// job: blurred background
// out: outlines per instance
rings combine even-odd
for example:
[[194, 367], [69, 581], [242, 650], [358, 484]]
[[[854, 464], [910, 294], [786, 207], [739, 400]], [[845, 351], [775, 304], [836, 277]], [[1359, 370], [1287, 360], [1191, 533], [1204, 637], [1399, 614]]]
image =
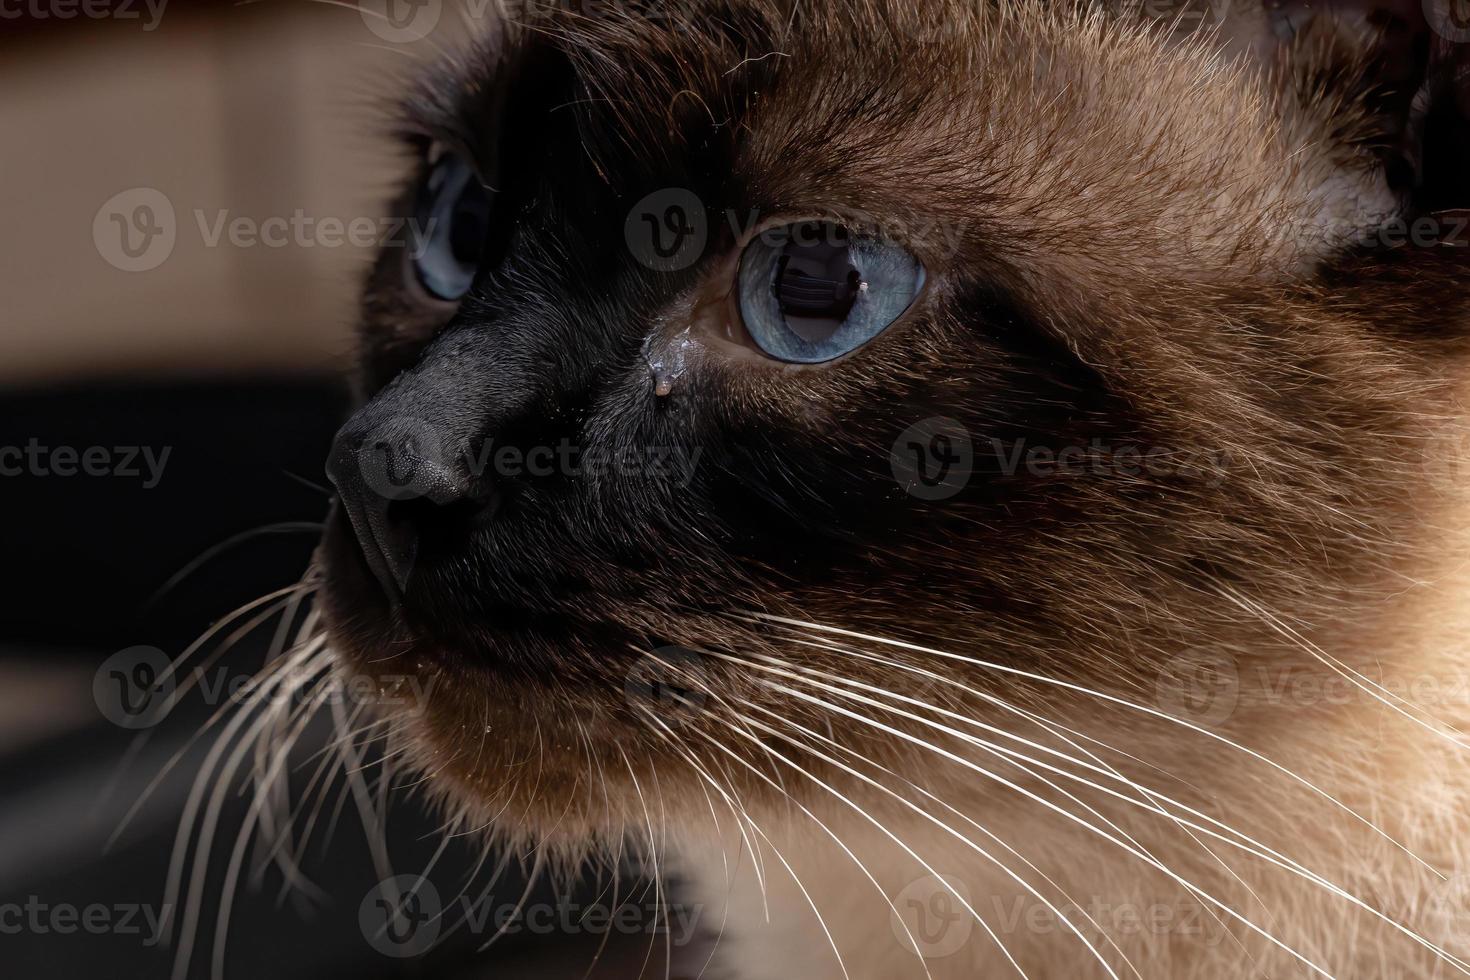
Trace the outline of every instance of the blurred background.
[[[0, 176], [6, 220], [0, 246], [0, 495], [6, 575], [0, 594], [0, 960], [6, 977], [339, 976], [555, 977], [664, 975], [663, 940], [648, 915], [653, 893], [627, 884], [616, 902], [589, 880], [585, 894], [554, 896], [541, 886], [527, 900], [554, 906], [627, 903], [630, 926], [614, 930], [584, 923], [519, 930], [482, 953], [494, 925], [453, 928], [462, 904], [453, 901], [482, 854], [478, 842], [456, 841], [439, 857], [429, 882], [446, 911], [431, 943], [390, 943], [366, 924], [380, 879], [353, 807], [308, 849], [301, 868], [316, 889], [287, 889], [273, 873], [226, 888], [226, 866], [250, 797], [223, 793], [216, 844], [202, 874], [195, 954], [183, 965], [158, 929], [181, 815], [212, 739], [194, 737], [225, 698], [220, 692], [259, 668], [273, 629], [241, 637], [220, 660], [211, 694], [182, 702], [157, 723], [134, 727], [109, 717], [107, 684], [158, 654], [172, 658], [243, 604], [299, 581], [329, 501], [321, 461], [346, 408], [356, 285], [387, 227], [377, 221], [404, 168], [382, 131], [399, 78], [464, 38], [496, 0], [469, 0], [454, 9], [438, 0], [0, 0]], [[387, 834], [396, 871], [422, 872], [437, 849], [436, 825], [410, 798], [391, 805]], [[516, 904], [526, 887], [514, 859], [479, 908]], [[302, 758], [318, 753], [330, 732], [307, 731]], [[217, 910], [230, 900], [228, 944], [217, 934]]]

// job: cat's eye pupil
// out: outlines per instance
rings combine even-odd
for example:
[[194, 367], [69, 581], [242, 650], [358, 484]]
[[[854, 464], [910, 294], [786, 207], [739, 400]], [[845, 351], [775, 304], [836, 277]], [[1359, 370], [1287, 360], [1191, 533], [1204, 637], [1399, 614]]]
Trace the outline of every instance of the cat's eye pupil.
[[450, 232], [450, 243], [452, 252], [455, 258], [462, 263], [478, 263], [484, 248], [485, 240], [489, 230], [486, 224], [486, 215], [479, 201], [467, 203], [462, 198], [455, 210]]
[[776, 227], [754, 237], [745, 248], [737, 275], [740, 313], [747, 337], [760, 351], [781, 362], [815, 364], [841, 357], [876, 337], [908, 309], [924, 282], [924, 269], [914, 256], [895, 243], [875, 235], [854, 233], [838, 223], [809, 220]]
[[838, 226], [804, 222], [792, 229], [790, 238], [781, 251], [772, 280], [772, 290], [789, 327], [805, 340], [817, 341], [830, 335], [848, 318], [862, 285], [860, 274], [853, 263], [846, 230]]
[[460, 299], [472, 286], [485, 252], [490, 228], [492, 198], [472, 166], [462, 156], [446, 152], [436, 160], [421, 186], [415, 208], [416, 247], [412, 255], [415, 273], [425, 289], [440, 300], [454, 301]]

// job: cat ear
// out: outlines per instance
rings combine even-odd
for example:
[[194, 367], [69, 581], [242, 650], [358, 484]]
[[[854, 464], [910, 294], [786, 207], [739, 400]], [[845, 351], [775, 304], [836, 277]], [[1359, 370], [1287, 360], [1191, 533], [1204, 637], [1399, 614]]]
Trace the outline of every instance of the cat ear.
[[1349, 241], [1385, 224], [1433, 211], [1470, 206], [1470, 43], [1470, 0], [1267, 0], [1256, 23], [1259, 32], [1251, 48], [1265, 60], [1281, 100], [1288, 137], [1315, 158], [1320, 177], [1318, 191], [1327, 241], [1344, 234]]

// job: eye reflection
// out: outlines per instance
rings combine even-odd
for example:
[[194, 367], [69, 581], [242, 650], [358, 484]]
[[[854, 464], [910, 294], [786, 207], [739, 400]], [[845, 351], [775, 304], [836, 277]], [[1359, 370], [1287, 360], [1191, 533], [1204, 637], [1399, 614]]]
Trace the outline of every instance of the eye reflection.
[[751, 241], [742, 257], [739, 275], [740, 312], [747, 332], [760, 349], [775, 359], [795, 363], [820, 363], [853, 351], [877, 335], [906, 310], [923, 284], [923, 267], [911, 254], [893, 244], [851, 233], [846, 227], [831, 222], [807, 221], [772, 229]]
[[413, 260], [417, 277], [426, 290], [442, 300], [456, 301], [468, 292], [479, 270], [489, 233], [492, 199], [472, 166], [458, 154], [446, 151], [434, 163], [419, 192], [415, 207], [416, 234], [423, 237], [416, 243]]

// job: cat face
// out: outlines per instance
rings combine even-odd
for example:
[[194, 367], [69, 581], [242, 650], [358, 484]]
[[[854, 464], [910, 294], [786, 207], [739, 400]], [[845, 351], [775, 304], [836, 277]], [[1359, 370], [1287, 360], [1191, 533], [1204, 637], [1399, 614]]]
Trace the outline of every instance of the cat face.
[[1445, 288], [1464, 268], [1453, 247], [1384, 248], [1378, 231], [1413, 202], [1389, 177], [1403, 133], [1367, 95], [1349, 103], [1287, 55], [1335, 50], [1317, 34], [1285, 43], [1277, 82], [1202, 45], [1171, 42], [1142, 25], [1059, 9], [875, 2], [821, 9], [729, 0], [663, 10], [539, 11], [530, 26], [507, 23], [435, 72], [409, 101], [404, 129], [416, 173], [396, 207], [421, 233], [414, 249], [384, 251], [366, 289], [361, 366], [364, 404], [342, 430], [328, 468], [341, 496], [323, 547], [327, 617], [344, 666], [370, 676], [423, 675], [428, 696], [406, 723], [415, 756], [459, 802], [545, 832], [594, 833], [634, 811], [647, 779], [694, 785], [716, 746], [757, 766], [786, 723], [897, 756], [905, 747], [826, 707], [835, 678], [986, 716], [995, 698], [1065, 709], [1070, 696], [1036, 675], [1102, 691], [1150, 691], [1174, 663], [1243, 649], [1270, 650], [1278, 621], [1359, 597], [1415, 540], [1433, 413], [1447, 398], [1439, 367], [1465, 315]]

